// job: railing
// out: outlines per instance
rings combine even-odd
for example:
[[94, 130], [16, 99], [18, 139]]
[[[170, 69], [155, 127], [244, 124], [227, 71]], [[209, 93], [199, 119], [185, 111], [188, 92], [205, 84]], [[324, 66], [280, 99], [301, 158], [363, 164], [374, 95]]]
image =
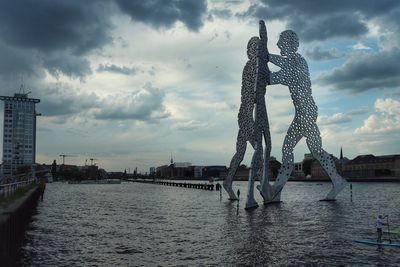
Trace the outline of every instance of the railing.
[[28, 185], [34, 182], [38, 179], [34, 178], [29, 178], [26, 180], [15, 182], [4, 184], [0, 184], [0, 198], [6, 198], [12, 196], [17, 190], [17, 189]]

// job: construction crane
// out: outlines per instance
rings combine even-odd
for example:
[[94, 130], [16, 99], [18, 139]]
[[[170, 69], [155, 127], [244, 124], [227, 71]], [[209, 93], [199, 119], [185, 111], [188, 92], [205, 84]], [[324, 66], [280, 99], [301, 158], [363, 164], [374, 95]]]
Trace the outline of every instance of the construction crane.
[[73, 157], [73, 155], [70, 155], [62, 154], [58, 156], [62, 157], [62, 163], [64, 166], [65, 162], [65, 157]]

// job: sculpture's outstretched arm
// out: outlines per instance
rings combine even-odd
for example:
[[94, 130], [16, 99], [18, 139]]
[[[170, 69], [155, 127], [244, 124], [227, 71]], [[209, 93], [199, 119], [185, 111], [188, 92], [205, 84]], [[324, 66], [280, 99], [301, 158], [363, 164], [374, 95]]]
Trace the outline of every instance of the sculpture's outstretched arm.
[[266, 23], [262, 20], [260, 20], [259, 23], [259, 35], [261, 40], [264, 40], [265, 45], [266, 44], [268, 40], [267, 36], [267, 32], [265, 24]]
[[259, 23], [259, 28], [260, 44], [259, 51], [258, 56], [259, 54], [259, 59], [264, 61], [267, 62], [269, 61], [269, 54], [267, 45], [268, 39], [267, 34], [267, 30], [265, 24], [263, 20], [260, 20]]
[[280, 84], [286, 85], [285, 81], [288, 79], [284, 77], [284, 69], [287, 64], [287, 58], [283, 57], [279, 55], [271, 54], [269, 54], [269, 62], [274, 63], [272, 64], [276, 65], [282, 69], [276, 72], [269, 72], [269, 77], [267, 77], [268, 83], [269, 85]]
[[273, 64], [278, 66], [282, 68], [285, 63], [285, 58], [279, 55], [271, 54], [269, 54], [269, 62], [273, 63]]

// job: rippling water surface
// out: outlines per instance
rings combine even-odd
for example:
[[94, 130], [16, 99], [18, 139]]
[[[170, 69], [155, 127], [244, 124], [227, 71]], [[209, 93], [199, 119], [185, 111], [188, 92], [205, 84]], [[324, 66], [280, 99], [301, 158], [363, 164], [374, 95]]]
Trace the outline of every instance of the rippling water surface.
[[38, 266], [181, 266], [213, 265], [218, 266], [247, 265], [380, 265], [397, 266], [400, 262], [400, 248], [367, 246], [355, 243], [354, 239], [375, 238], [374, 220], [378, 214], [389, 214], [391, 227], [400, 227], [400, 183], [353, 183], [353, 202], [348, 188], [339, 195], [336, 202], [319, 202], [329, 190], [330, 183], [314, 183], [288, 182], [282, 194], [283, 203], [266, 206], [261, 205], [262, 199], [256, 194], [260, 207], [250, 212], [243, 210], [246, 182], [239, 182], [234, 185], [242, 191], [237, 214], [237, 202], [229, 202], [224, 191], [221, 202], [219, 192], [136, 183], [125, 183], [113, 185], [76, 185], [61, 183], [47, 184], [44, 202], [40, 202], [26, 235], [26, 242], [21, 250], [20, 264]]

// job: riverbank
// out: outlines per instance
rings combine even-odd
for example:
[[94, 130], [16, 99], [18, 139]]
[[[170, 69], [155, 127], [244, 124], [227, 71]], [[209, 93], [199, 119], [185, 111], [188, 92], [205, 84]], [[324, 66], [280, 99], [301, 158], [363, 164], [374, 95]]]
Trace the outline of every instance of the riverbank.
[[36, 186], [28, 191], [22, 196], [4, 208], [0, 208], [0, 266], [8, 266], [12, 265], [14, 260], [18, 254], [19, 249], [24, 239], [25, 230], [29, 224], [31, 216], [35, 210], [39, 196], [40, 196], [39, 188]]

